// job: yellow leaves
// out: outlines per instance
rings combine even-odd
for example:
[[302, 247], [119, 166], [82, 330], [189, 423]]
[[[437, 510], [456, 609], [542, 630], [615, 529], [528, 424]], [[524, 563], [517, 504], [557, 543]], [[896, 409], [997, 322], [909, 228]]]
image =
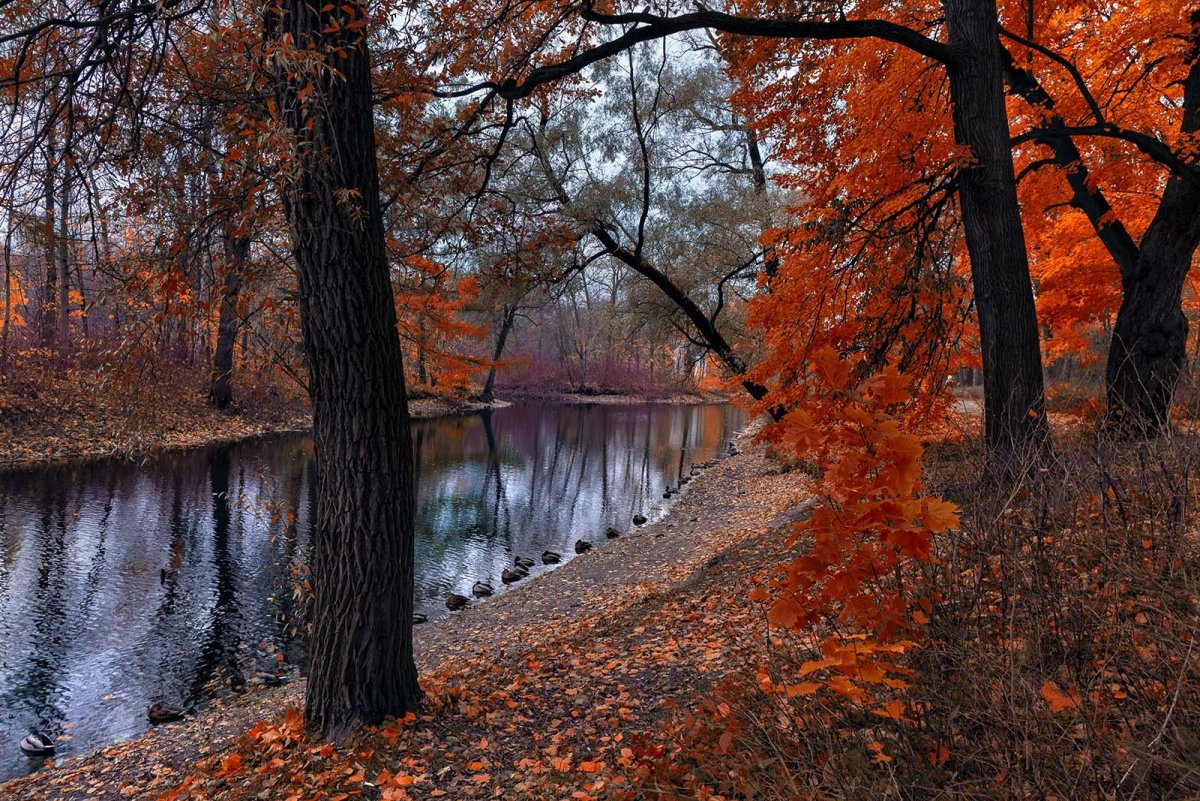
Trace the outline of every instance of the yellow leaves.
[[1080, 709], [1080, 701], [1077, 693], [1073, 690], [1065, 692], [1053, 681], [1047, 680], [1042, 686], [1040, 692], [1042, 697], [1048, 704], [1051, 712], [1058, 713]]

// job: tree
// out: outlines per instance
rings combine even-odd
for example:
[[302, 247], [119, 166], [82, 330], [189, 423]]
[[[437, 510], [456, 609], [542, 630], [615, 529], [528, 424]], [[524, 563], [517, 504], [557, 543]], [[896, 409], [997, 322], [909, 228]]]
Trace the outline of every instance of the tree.
[[299, 282], [299, 303], [310, 376], [317, 461], [318, 516], [314, 532], [314, 619], [305, 714], [324, 733], [338, 735], [357, 723], [373, 723], [415, 708], [420, 696], [412, 647], [412, 629], [415, 466], [386, 249], [376, 157], [367, 8], [360, 2], [314, 8], [301, 0], [286, 0], [266, 13], [266, 30], [276, 74], [278, 108], [298, 157], [284, 194]]
[[[955, 140], [966, 152], [957, 172], [956, 183], [971, 266], [985, 375], [985, 434], [989, 449], [999, 464], [1010, 466], [1048, 443], [1037, 321], [1013, 169], [1000, 54], [1000, 24], [995, 0], [952, 0], [944, 4], [946, 41], [939, 41], [914, 28], [887, 18], [887, 9], [880, 9], [881, 19], [867, 16], [875, 6], [861, 8], [862, 18], [849, 19], [840, 11], [824, 13], [805, 8], [793, 15], [772, 7], [766, 16], [742, 16], [705, 10], [675, 15], [661, 15], [647, 12], [605, 13], [589, 5], [550, 18], [624, 30], [620, 35], [577, 51], [573, 56], [531, 69], [528, 65], [536, 58], [529, 49], [511, 61], [503, 77], [465, 87], [461, 92], [483, 91], [512, 103], [534, 93], [539, 87], [577, 74], [591, 65], [643, 43], [692, 30], [708, 29], [750, 41], [758, 60], [769, 47], [792, 52], [811, 42], [855, 42], [877, 47], [901, 46], [944, 70], [953, 100], [951, 114]], [[541, 32], [532, 52], [551, 39]], [[935, 19], [927, 27], [938, 28], [943, 23]], [[786, 48], [778, 42], [799, 44]]]
[[[1171, 3], [1162, 9], [1140, 9], [1111, 14], [1088, 9], [1068, 23], [1052, 19], [1023, 35], [1003, 31], [1016, 53], [1004, 55], [1011, 92], [1026, 101], [1032, 113], [1017, 117], [1028, 129], [1016, 137], [1018, 148], [1032, 142], [1036, 150], [1023, 154], [1027, 173], [1047, 164], [1035, 147], [1049, 148], [1053, 162], [1069, 184], [1069, 205], [1085, 217], [1119, 273], [1120, 299], [1107, 357], [1106, 382], [1109, 422], [1132, 433], [1154, 434], [1168, 423], [1174, 389], [1185, 366], [1188, 328], [1182, 305], [1185, 281], [1200, 243], [1200, 226], [1193, 212], [1200, 197], [1200, 166], [1194, 149], [1200, 118], [1200, 14]], [[1036, 206], [1053, 207], [1062, 201], [1061, 188], [1032, 180], [1026, 194]], [[1096, 278], [1082, 264], [1052, 264], [1069, 280], [1094, 287]], [[1068, 223], [1047, 228], [1062, 251], [1080, 238]], [[1096, 79], [1085, 79], [1079, 64], [1108, 63], [1121, 64], [1121, 70], [1096, 70]], [[1133, 75], [1116, 91], [1102, 84], [1114, 82], [1112, 75]], [[1119, 189], [1111, 202], [1104, 184]]]

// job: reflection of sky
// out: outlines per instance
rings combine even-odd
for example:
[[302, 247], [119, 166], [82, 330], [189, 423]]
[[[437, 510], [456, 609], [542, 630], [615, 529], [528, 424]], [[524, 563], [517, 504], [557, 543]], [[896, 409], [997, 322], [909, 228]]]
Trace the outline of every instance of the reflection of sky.
[[[293, 436], [221, 450], [196, 451], [160, 459], [145, 467], [101, 464], [0, 476], [0, 778], [28, 769], [16, 743], [33, 726], [72, 738], [60, 747], [60, 755], [87, 749], [145, 730], [145, 711], [152, 702], [201, 703], [212, 684], [223, 686], [234, 663], [247, 672], [274, 662], [257, 645], [271, 643], [292, 660], [303, 656], [280, 619], [292, 610], [287, 565], [302, 563], [311, 511], [311, 440]], [[628, 528], [635, 512], [652, 516], [666, 504], [661, 493], [694, 463], [716, 455], [740, 417], [724, 407], [616, 406], [528, 406], [501, 409], [491, 415], [414, 423], [421, 461], [417, 517], [417, 604], [431, 615], [444, 613], [443, 598], [451, 590], [467, 593], [476, 579], [490, 580], [499, 589], [499, 573], [518, 553], [537, 559], [546, 548], [572, 556], [575, 539], [602, 540], [605, 527]]]

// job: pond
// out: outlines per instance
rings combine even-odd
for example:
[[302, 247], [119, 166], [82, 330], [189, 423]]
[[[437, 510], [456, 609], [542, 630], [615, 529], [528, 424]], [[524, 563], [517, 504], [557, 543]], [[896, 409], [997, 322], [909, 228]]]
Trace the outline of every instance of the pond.
[[[230, 691], [259, 672], [303, 665], [304, 649], [295, 590], [303, 582], [309, 526], [314, 510], [312, 443], [308, 436], [295, 435], [162, 456], [144, 465], [108, 462], [0, 474], [0, 780], [35, 768], [18, 750], [18, 741], [36, 727], [56, 739], [60, 758], [145, 732], [148, 706], [159, 701], [191, 708]], [[670, 503], [662, 495], [693, 467], [721, 454], [745, 417], [730, 406], [521, 404], [480, 415], [413, 422], [419, 457], [415, 606], [432, 619], [448, 613], [443, 602], [450, 591], [467, 595], [480, 578], [503, 590], [499, 573], [519, 555], [537, 559], [547, 549], [572, 559], [577, 538], [602, 546], [606, 527], [628, 530], [634, 515], [660, 516]]]

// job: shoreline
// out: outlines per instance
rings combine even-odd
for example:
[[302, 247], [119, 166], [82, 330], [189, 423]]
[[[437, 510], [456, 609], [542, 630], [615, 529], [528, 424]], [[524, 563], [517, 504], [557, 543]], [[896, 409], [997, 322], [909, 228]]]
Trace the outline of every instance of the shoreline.
[[[756, 426], [735, 435], [739, 453], [723, 457], [699, 474], [658, 519], [606, 542], [601, 535], [593, 550], [540, 573], [500, 594], [414, 629], [414, 646], [423, 684], [435, 688], [450, 676], [471, 675], [476, 666], [543, 650], [599, 624], [620, 627], [629, 610], [654, 605], [695, 589], [702, 577], [734, 555], [747, 539], [759, 537], [806, 503], [805, 489], [775, 465], [762, 445], [750, 445]], [[222, 756], [239, 747], [247, 731], [258, 721], [275, 719], [288, 707], [303, 706], [304, 678], [298, 676], [281, 688], [256, 688], [243, 695], [217, 699], [191, 719], [151, 728], [135, 738], [98, 746], [89, 753], [67, 756], [58, 764], [0, 783], [0, 792], [30, 799], [85, 799], [153, 798], [176, 787], [199, 762]]]
[[[101, 419], [82, 425], [83, 431], [66, 436], [32, 428], [20, 432], [0, 421], [0, 475], [47, 468], [70, 467], [105, 461], [144, 463], [168, 454], [202, 448], [239, 444], [277, 436], [311, 432], [311, 414], [308, 408], [275, 410], [251, 408], [222, 412], [194, 401], [191, 409], [185, 408], [186, 419], [152, 420], [140, 426], [133, 418]], [[459, 402], [433, 396], [408, 399], [411, 420], [429, 420], [473, 415], [531, 401], [572, 404], [623, 405], [656, 404], [676, 405], [728, 403], [727, 396], [682, 393], [657, 398], [634, 395], [586, 395], [551, 392], [547, 393], [513, 393], [489, 403], [473, 400]]]

